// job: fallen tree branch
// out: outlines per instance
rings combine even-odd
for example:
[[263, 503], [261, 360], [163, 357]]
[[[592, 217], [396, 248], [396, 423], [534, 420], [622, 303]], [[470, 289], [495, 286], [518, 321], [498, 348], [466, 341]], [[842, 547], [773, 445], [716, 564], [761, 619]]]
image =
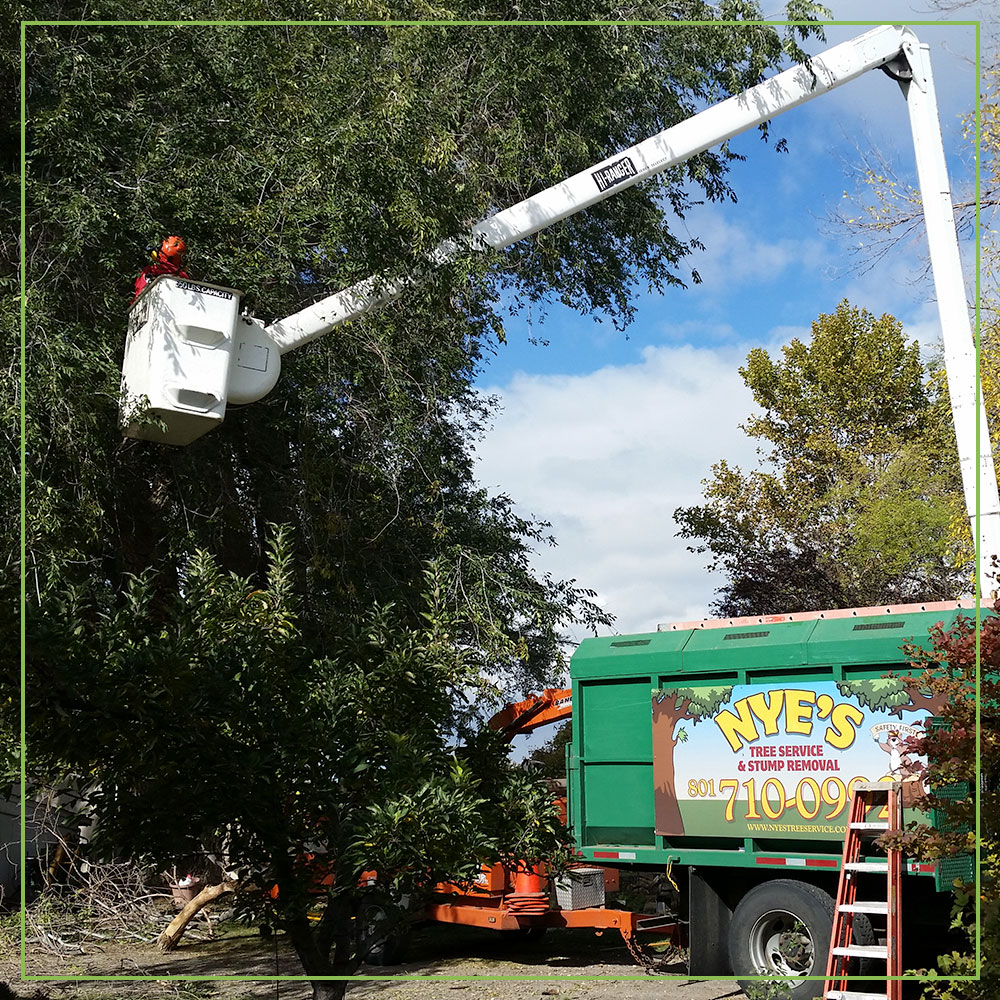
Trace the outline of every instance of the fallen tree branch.
[[158, 938], [157, 944], [161, 952], [167, 952], [176, 948], [190, 920], [200, 912], [205, 906], [227, 892], [234, 891], [238, 884], [236, 881], [225, 881], [219, 884], [206, 887], [184, 906]]

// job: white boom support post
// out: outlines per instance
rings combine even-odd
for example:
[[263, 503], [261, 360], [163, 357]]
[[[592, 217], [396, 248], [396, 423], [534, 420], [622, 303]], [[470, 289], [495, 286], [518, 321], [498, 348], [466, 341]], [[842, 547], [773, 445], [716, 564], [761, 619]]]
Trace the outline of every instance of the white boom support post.
[[[985, 577], [991, 555], [1000, 555], [1000, 501], [986, 413], [982, 398], [976, 406], [977, 369], [975, 347], [967, 302], [934, 86], [930, 66], [929, 47], [907, 38], [902, 49], [913, 78], [899, 80], [908, 107], [943, 342], [946, 369], [966, 503], [980, 564], [980, 593], [986, 598], [998, 585]], [[978, 532], [976, 523], [977, 491], [979, 515]]]
[[[976, 436], [977, 368], [928, 52], [907, 27], [883, 25], [823, 53], [655, 135], [475, 225], [466, 237], [445, 240], [428, 255], [429, 269], [453, 261], [463, 248], [502, 249], [738, 134], [883, 66], [899, 79], [909, 110], [921, 193], [923, 199], [966, 502], [983, 567], [992, 554], [1000, 554], [1000, 504], [984, 408], [979, 405], [979, 448]], [[183, 445], [215, 426], [224, 416], [227, 395], [236, 403], [261, 398], [275, 383], [282, 355], [396, 298], [421, 279], [418, 275], [406, 278], [371, 277], [266, 327], [257, 320], [240, 318], [247, 331], [239, 330], [224, 343], [231, 374], [229, 384], [193, 391], [173, 387], [171, 399], [179, 402], [153, 406], [153, 412], [167, 422], [167, 432], [130, 425], [126, 433]], [[144, 325], [127, 344], [123, 398], [145, 395], [146, 356], [158, 357]], [[170, 343], [162, 353], [179, 368], [176, 350]], [[979, 584], [984, 597], [992, 588], [981, 571]], [[185, 426], [174, 433], [171, 424], [175, 419]], [[981, 517], [976, 531], [977, 495]], [[204, 353], [195, 342], [192, 354]]]

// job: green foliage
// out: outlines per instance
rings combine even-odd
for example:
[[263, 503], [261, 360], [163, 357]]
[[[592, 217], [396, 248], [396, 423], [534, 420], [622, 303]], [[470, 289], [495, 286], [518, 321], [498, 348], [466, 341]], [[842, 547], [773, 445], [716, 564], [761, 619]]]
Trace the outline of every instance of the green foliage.
[[572, 742], [572, 719], [562, 723], [556, 730], [554, 734], [546, 743], [530, 752], [526, 758], [526, 762], [530, 762], [534, 773], [540, 776], [555, 779], [562, 779], [566, 777], [566, 747]]
[[724, 617], [950, 597], [967, 571], [949, 534], [959, 491], [953, 437], [939, 378], [928, 377], [920, 361], [917, 342], [906, 342], [900, 323], [888, 315], [878, 318], [845, 302], [813, 323], [809, 344], [796, 339], [784, 347], [779, 361], [762, 349], [752, 350], [741, 373], [761, 409], [742, 428], [760, 443], [764, 468], [744, 472], [722, 460], [705, 486], [706, 504], [675, 511], [681, 537], [700, 540], [691, 551], [711, 553], [710, 569], [721, 569], [729, 576], [714, 606]]
[[[704, 153], [689, 164], [504, 254], [468, 260], [403, 302], [287, 359], [281, 383], [268, 400], [231, 415], [222, 431], [181, 452], [119, 440], [115, 430], [123, 315], [146, 245], [171, 230], [186, 235], [191, 273], [245, 290], [247, 306], [272, 319], [370, 273], [409, 271], [440, 238], [690, 113], [701, 102], [754, 82], [782, 56], [782, 43], [772, 28], [538, 28], [511, 33], [471, 28], [33, 27], [26, 30], [29, 322], [27, 327], [29, 478], [28, 570], [39, 595], [55, 580], [89, 585], [93, 575], [119, 586], [124, 574], [169, 567], [197, 546], [213, 551], [226, 569], [250, 576], [263, 568], [262, 524], [295, 521], [313, 596], [352, 617], [381, 600], [417, 609], [423, 560], [446, 556], [452, 566], [454, 603], [469, 608], [470, 642], [509, 640], [505, 675], [513, 691], [538, 683], [558, 649], [550, 635], [566, 608], [587, 624], [601, 619], [580, 587], [533, 577], [526, 546], [545, 541], [544, 529], [516, 517], [509, 501], [473, 489], [468, 437], [489, 420], [489, 406], [470, 385], [501, 337], [500, 290], [520, 303], [552, 296], [625, 323], [635, 284], [679, 283], [688, 246], [667, 229], [662, 202], [679, 211], [694, 198], [728, 199], [727, 152]], [[278, 14], [277, 8], [218, 5], [217, 16]], [[101, 17], [142, 16], [142, 8], [103, 4]], [[76, 8], [50, 5], [33, 16], [72, 16]], [[710, 8], [693, 2], [680, 15], [713, 18]], [[337, 13], [382, 17], [383, 11], [357, 5]], [[195, 12], [183, 5], [170, 15], [183, 19]], [[598, 7], [573, 16], [608, 16]]]
[[784, 978], [779, 978], [777, 974], [761, 969], [758, 977], [743, 984], [747, 1000], [787, 1000], [791, 992]]
[[[286, 532], [276, 531], [263, 586], [221, 571], [213, 558], [199, 551], [184, 569], [182, 589], [164, 606], [150, 578], [134, 579], [121, 595], [107, 599], [101, 629], [82, 625], [93, 612], [93, 597], [80, 595], [72, 610], [38, 621], [39, 661], [63, 666], [39, 680], [62, 687], [53, 692], [48, 743], [32, 745], [32, 767], [46, 775], [67, 761], [88, 780], [87, 799], [101, 819], [91, 850], [152, 858], [162, 865], [181, 855], [199, 853], [210, 834], [220, 840], [245, 886], [277, 886], [276, 916], [300, 950], [333, 944], [333, 969], [353, 973], [364, 954], [358, 937], [344, 932], [372, 889], [360, 889], [362, 872], [376, 870], [376, 887], [389, 898], [426, 893], [440, 878], [473, 878], [482, 862], [558, 856], [565, 837], [546, 790], [509, 762], [499, 736], [467, 732], [454, 711], [453, 692], [481, 684], [475, 662], [454, 641], [456, 622], [445, 609], [438, 567], [428, 567], [425, 622], [411, 630], [392, 607], [376, 609], [335, 647], [306, 640], [292, 587], [294, 566]], [[313, 929], [305, 917], [317, 878], [335, 876], [322, 919]], [[259, 888], [251, 888], [242, 905], [261, 914], [267, 913]]]

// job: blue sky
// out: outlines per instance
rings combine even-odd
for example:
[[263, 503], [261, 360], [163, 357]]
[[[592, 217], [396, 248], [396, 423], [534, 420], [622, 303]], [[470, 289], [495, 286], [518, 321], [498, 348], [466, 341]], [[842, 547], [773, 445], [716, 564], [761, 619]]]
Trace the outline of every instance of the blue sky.
[[[704, 278], [702, 285], [641, 297], [638, 317], [627, 335], [552, 304], [544, 321], [537, 312], [510, 319], [507, 344], [480, 381], [483, 389], [500, 397], [503, 407], [490, 434], [478, 446], [478, 478], [488, 489], [509, 494], [524, 512], [551, 522], [559, 545], [536, 555], [537, 568], [593, 588], [623, 633], [654, 629], [658, 623], [706, 617], [719, 580], [704, 572], [704, 557], [687, 552], [671, 517], [675, 507], [700, 502], [701, 484], [721, 457], [748, 468], [756, 462], [753, 446], [738, 429], [754, 407], [737, 371], [752, 346], [777, 351], [793, 337], [807, 337], [811, 321], [844, 298], [877, 314], [888, 311], [901, 319], [909, 335], [930, 347], [939, 333], [930, 280], [922, 280], [922, 247], [903, 247], [865, 274], [857, 272], [849, 240], [825, 221], [857, 186], [849, 171], [861, 164], [863, 153], [878, 146], [906, 178], [913, 177], [913, 156], [906, 106], [895, 82], [878, 71], [775, 119], [772, 135], [788, 139], [788, 152], [778, 154], [753, 132], [732, 143], [748, 160], [733, 165], [731, 178], [739, 203], [708, 205], [690, 211], [685, 226], [707, 246], [690, 260]], [[882, 23], [910, 23], [922, 41], [929, 42], [954, 198], [975, 187], [971, 149], [962, 139], [961, 117], [976, 104], [975, 28], [947, 22], [983, 15], [986, 4], [942, 15], [916, 3], [885, 2], [876, 7]], [[826, 43], [809, 42], [812, 53], [864, 32], [866, 25], [829, 25]], [[871, 19], [871, 4], [833, 2], [834, 17], [843, 20]], [[529, 335], [549, 340], [547, 348], [530, 346]], [[967, 245], [970, 299], [974, 260]], [[913, 22], [941, 19], [941, 24], [918, 26]]]

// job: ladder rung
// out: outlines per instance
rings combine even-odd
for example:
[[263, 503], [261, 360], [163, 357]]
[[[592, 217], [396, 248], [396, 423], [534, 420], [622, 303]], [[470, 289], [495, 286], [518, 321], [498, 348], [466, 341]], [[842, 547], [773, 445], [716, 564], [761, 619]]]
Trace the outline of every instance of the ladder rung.
[[838, 990], [830, 990], [825, 993], [826, 1000], [885, 1000], [885, 994], [874, 993]]
[[851, 829], [866, 830], [889, 830], [891, 825], [887, 822], [875, 821], [869, 822], [852, 822], [848, 824]]
[[888, 914], [888, 903], [883, 901], [869, 901], [865, 902], [856, 902], [852, 904], [838, 904], [838, 911], [845, 913], [853, 913]]
[[848, 870], [862, 872], [875, 872], [888, 873], [888, 861], [881, 862], [848, 862], [843, 867]]
[[842, 947], [833, 947], [831, 950], [832, 954], [853, 957], [866, 957], [873, 958], [888, 959], [888, 947], [885, 945], [852, 945]]

